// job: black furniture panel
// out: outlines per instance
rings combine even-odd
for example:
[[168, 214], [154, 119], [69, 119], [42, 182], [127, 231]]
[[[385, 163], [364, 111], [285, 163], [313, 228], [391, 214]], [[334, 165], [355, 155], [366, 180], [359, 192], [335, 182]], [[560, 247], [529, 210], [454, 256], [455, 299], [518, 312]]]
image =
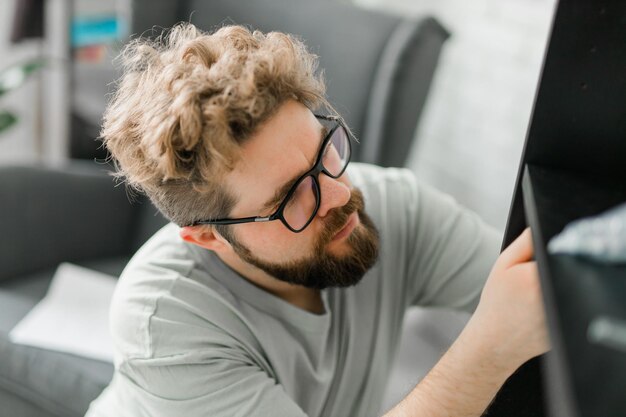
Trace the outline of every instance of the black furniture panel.
[[521, 181], [525, 164], [529, 163], [579, 173], [626, 180], [626, 2], [619, 0], [562, 0], [557, 3], [551, 34], [533, 110], [519, 172], [503, 246], [507, 246], [526, 227], [521, 192]]
[[[590, 341], [589, 328], [596, 319], [626, 320], [626, 267], [600, 264], [572, 256], [550, 256], [546, 249], [547, 242], [573, 220], [599, 213], [626, 200], [626, 2], [615, 0], [562, 0], [557, 2], [551, 34], [524, 149], [503, 245], [508, 246], [527, 225], [531, 226], [553, 350], [525, 367], [524, 378], [514, 375], [500, 392], [493, 407], [502, 403], [502, 397], [514, 386], [534, 391], [541, 385], [546, 393], [544, 410], [528, 410], [524, 415], [544, 415], [569, 417], [626, 416], [626, 352]], [[513, 397], [526, 397], [527, 393], [512, 392]]]
[[626, 323], [626, 265], [605, 265], [573, 256], [547, 254], [546, 247], [550, 239], [561, 231], [566, 224], [575, 219], [597, 214], [626, 200], [626, 187], [619, 183], [609, 183], [605, 180], [535, 166], [527, 165], [523, 179], [523, 191], [528, 221], [533, 231], [535, 251], [540, 273], [548, 323], [551, 335], [552, 351], [545, 356], [548, 396], [552, 416], [622, 416], [626, 414], [626, 398], [624, 391], [626, 380], [626, 352], [620, 351], [609, 345], [595, 342], [590, 336], [591, 328], [601, 321], [618, 320]]

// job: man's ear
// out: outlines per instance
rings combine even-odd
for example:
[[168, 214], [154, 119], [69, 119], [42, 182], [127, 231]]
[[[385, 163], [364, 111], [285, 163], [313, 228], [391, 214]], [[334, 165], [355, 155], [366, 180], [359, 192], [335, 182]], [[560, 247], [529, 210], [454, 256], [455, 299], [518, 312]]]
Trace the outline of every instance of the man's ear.
[[220, 253], [228, 250], [232, 250], [232, 247], [228, 241], [223, 237], [213, 228], [200, 225], [195, 226], [187, 226], [180, 228], [179, 235], [185, 241], [216, 252]]

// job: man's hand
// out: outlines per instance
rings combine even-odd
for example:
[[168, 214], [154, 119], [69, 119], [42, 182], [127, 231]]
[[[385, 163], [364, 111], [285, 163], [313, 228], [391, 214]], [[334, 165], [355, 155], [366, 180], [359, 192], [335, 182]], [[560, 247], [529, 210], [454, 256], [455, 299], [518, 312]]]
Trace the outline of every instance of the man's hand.
[[514, 242], [502, 252], [495, 264], [487, 280], [478, 306], [468, 325], [475, 337], [480, 339], [485, 343], [484, 349], [493, 355], [494, 364], [515, 370], [528, 360], [549, 350], [549, 342], [545, 322], [545, 317], [536, 262], [532, 261], [533, 249], [530, 229], [526, 229]]
[[485, 285], [476, 311], [459, 337], [438, 363], [408, 396], [387, 413], [385, 417], [436, 417], [453, 416], [476, 417], [482, 414], [507, 378], [526, 361], [549, 350], [549, 345], [536, 263], [532, 261], [533, 251], [530, 229], [526, 229], [500, 256], [493, 267]]

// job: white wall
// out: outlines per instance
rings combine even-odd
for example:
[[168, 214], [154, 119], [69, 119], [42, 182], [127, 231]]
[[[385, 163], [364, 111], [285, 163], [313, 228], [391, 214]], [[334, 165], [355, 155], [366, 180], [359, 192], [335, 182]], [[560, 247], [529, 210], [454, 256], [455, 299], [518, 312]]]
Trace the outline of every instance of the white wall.
[[418, 141], [411, 153], [410, 165], [422, 179], [453, 195], [463, 204], [476, 211], [489, 223], [502, 230], [505, 226], [542, 61], [555, 0], [354, 0], [365, 7], [381, 8], [395, 13], [414, 14], [429, 13], [437, 17], [453, 34], [445, 47], [418, 133]]
[[[20, 116], [20, 122], [10, 130], [0, 135], [0, 163], [12, 163], [31, 162], [35, 160], [37, 155], [36, 126], [35, 98], [37, 94], [37, 78], [33, 77], [19, 89], [0, 98], [0, 109], [10, 109]], [[14, 45], [10, 43], [10, 33], [14, 12], [14, 0], [0, 0], [0, 70], [12, 64], [38, 56], [39, 41], [29, 41]]]

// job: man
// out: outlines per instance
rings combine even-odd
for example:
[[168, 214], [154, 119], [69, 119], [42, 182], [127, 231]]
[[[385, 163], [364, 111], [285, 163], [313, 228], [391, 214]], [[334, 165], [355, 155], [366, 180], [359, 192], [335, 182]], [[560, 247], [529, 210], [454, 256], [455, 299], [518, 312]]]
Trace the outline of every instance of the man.
[[[475, 312], [469, 323], [450, 350], [407, 398], [386, 414], [390, 416], [479, 416], [508, 376], [525, 361], [548, 350], [540, 296], [529, 233], [525, 232], [498, 259], [498, 235], [448, 197], [418, 182], [409, 171], [350, 163], [351, 133], [325, 100], [323, 82], [315, 75], [316, 59], [293, 37], [278, 33], [263, 34], [232, 25], [209, 35], [188, 24], [175, 27], [163, 43], [135, 41], [122, 54], [125, 73], [104, 117], [103, 138], [128, 183], [146, 193], [171, 222], [144, 245], [125, 269], [114, 296], [111, 314], [116, 370], [111, 384], [91, 406], [87, 416], [376, 416], [399, 337], [404, 310], [411, 305], [442, 306]], [[321, 107], [331, 114], [314, 114]]]

